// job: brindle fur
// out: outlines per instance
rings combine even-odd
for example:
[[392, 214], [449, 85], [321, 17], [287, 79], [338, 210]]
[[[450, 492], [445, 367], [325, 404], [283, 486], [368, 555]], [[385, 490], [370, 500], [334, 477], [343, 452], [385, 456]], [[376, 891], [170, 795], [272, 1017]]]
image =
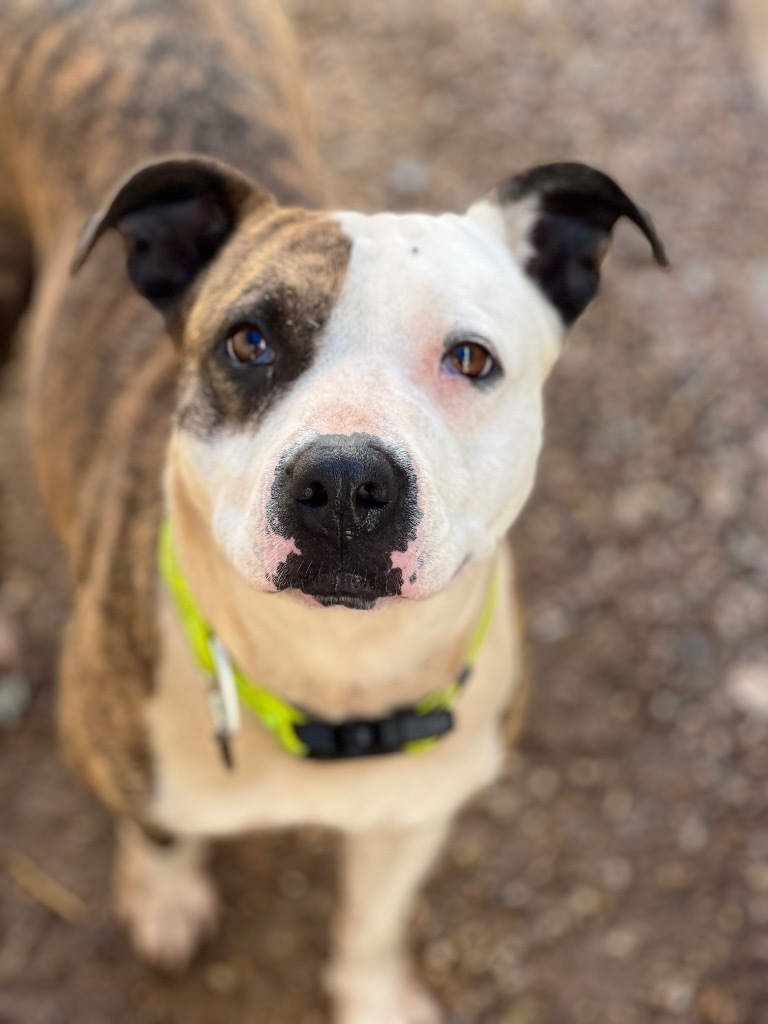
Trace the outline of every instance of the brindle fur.
[[[63, 650], [60, 713], [65, 748], [76, 768], [114, 810], [139, 816], [151, 787], [151, 767], [142, 718], [144, 702], [151, 691], [157, 652], [154, 548], [161, 507], [162, 471], [180, 363], [164, 333], [162, 321], [125, 283], [123, 258], [114, 239], [103, 242], [98, 256], [71, 282], [67, 273], [79, 227], [103, 199], [107, 188], [139, 161], [178, 150], [214, 154], [252, 175], [281, 202], [315, 208], [323, 199], [291, 35], [276, 4], [235, 1], [223, 5], [177, 0], [170, 19], [164, 6], [142, 0], [91, 0], [54, 4], [40, 0], [4, 0], [0, 56], [0, 355], [6, 348], [29, 297], [33, 267], [37, 270], [30, 327], [31, 391], [34, 450], [45, 499], [69, 555], [77, 586], [77, 601]], [[181, 414], [195, 415], [186, 402]]]

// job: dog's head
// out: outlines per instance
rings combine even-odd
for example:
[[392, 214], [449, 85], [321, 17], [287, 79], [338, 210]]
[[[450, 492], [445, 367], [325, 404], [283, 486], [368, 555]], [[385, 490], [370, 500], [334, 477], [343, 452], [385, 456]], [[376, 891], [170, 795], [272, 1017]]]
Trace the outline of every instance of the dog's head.
[[667, 261], [650, 219], [605, 175], [581, 164], [548, 164], [511, 177], [460, 216], [325, 214], [282, 208], [245, 176], [208, 158], [187, 157], [153, 163], [130, 176], [83, 232], [75, 264], [80, 266], [104, 231], [115, 227], [125, 240], [130, 278], [137, 290], [162, 312], [183, 360], [171, 467], [208, 523], [215, 543], [256, 589], [301, 591], [321, 604], [370, 609], [380, 597], [423, 598], [443, 588], [468, 563], [488, 555], [513, 523], [532, 487], [542, 432], [542, 386], [570, 326], [597, 291], [600, 265], [616, 220], [625, 215], [644, 232], [659, 263]]

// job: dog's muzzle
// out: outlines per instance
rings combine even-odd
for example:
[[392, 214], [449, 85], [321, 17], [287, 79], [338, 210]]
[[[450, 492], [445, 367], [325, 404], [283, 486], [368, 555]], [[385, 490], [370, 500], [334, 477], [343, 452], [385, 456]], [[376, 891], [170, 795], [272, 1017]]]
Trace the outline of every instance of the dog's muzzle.
[[399, 595], [403, 586], [402, 569], [392, 567], [392, 552], [405, 550], [415, 535], [418, 514], [415, 476], [392, 452], [368, 434], [324, 435], [280, 461], [276, 470], [270, 506], [270, 525], [279, 535], [293, 539], [297, 550], [278, 566], [273, 581], [278, 589], [296, 588], [315, 598], [324, 605], [340, 604], [357, 608], [370, 608], [379, 597]]

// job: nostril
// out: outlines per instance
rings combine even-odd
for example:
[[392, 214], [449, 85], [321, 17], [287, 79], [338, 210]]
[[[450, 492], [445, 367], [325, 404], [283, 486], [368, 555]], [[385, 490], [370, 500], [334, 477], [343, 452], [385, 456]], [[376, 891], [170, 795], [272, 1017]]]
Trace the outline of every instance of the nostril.
[[328, 504], [329, 497], [325, 487], [318, 481], [314, 481], [302, 486], [294, 495], [295, 499], [301, 504], [307, 507], [314, 508], [319, 508]]
[[296, 517], [297, 528], [312, 535], [333, 540], [337, 534], [353, 540], [383, 530], [391, 519], [396, 519], [404, 487], [401, 470], [395, 459], [371, 443], [352, 437], [328, 435], [310, 442], [282, 471], [279, 492], [289, 514]]
[[358, 489], [356, 497], [356, 504], [361, 507], [367, 509], [375, 509], [384, 507], [389, 503], [389, 499], [385, 496], [384, 489], [374, 481], [369, 481], [364, 484]]

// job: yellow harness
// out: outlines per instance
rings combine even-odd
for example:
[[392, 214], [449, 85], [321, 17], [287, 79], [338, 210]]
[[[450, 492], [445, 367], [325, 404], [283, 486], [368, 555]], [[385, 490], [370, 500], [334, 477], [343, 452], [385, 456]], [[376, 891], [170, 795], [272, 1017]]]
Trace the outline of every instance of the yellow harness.
[[168, 520], [162, 523], [159, 539], [159, 562], [162, 575], [169, 589], [196, 660], [208, 680], [208, 694], [222, 756], [228, 767], [233, 765], [229, 740], [239, 729], [239, 703], [245, 705], [277, 739], [284, 751], [294, 757], [326, 760], [400, 752], [417, 753], [430, 749], [453, 727], [453, 708], [470, 675], [490, 629], [499, 590], [498, 569], [494, 574], [485, 603], [459, 675], [444, 691], [428, 696], [411, 708], [399, 708], [386, 718], [332, 723], [316, 719], [253, 681], [231, 662], [226, 651], [201, 613], [180, 568]]

